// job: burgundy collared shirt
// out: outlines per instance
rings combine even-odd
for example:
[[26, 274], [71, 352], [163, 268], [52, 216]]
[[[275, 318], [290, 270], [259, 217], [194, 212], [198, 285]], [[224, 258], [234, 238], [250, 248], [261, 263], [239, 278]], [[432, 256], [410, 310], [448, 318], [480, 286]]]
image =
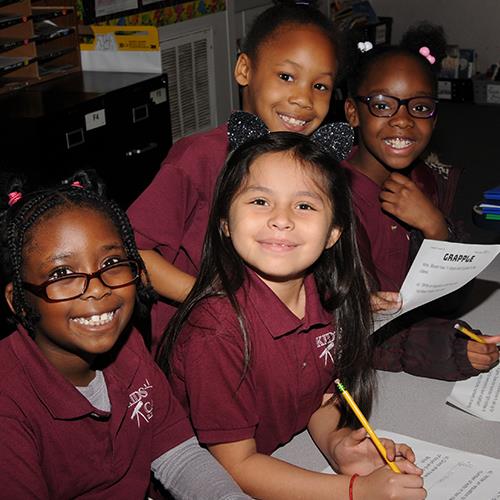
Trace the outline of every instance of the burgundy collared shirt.
[[193, 432], [185, 413], [173, 396], [165, 376], [154, 363], [138, 333], [133, 331], [112, 363], [103, 370], [111, 406], [110, 413], [97, 409], [49, 363], [31, 338], [21, 328], [0, 342], [0, 456], [1, 498], [26, 500], [83, 498], [88, 499], [143, 499], [148, 488], [152, 461], [192, 436]]
[[297, 318], [256, 274], [248, 270], [248, 278], [237, 294], [237, 299], [245, 316], [250, 346], [250, 362], [247, 373], [243, 376], [243, 341], [235, 313], [227, 298], [210, 298], [201, 303], [192, 313], [181, 334], [173, 354], [171, 383], [175, 394], [190, 414], [194, 428], [201, 443], [214, 444], [255, 438], [258, 452], [270, 454], [280, 445], [290, 440], [293, 435], [306, 427], [312, 414], [320, 407], [323, 395], [327, 392], [335, 374], [334, 365], [335, 329], [332, 325], [332, 316], [321, 305], [313, 276], [305, 279], [306, 311], [304, 319]]
[[[156, 249], [170, 262], [183, 271], [194, 276], [198, 273], [203, 243], [208, 223], [213, 194], [217, 178], [225, 162], [228, 146], [227, 125], [225, 124], [208, 132], [196, 134], [182, 139], [175, 143], [164, 160], [158, 173], [149, 186], [130, 207], [128, 212], [135, 234], [137, 245], [140, 249]], [[152, 307], [153, 353], [166, 326], [176, 309], [173, 305], [160, 301]]]
[[[374, 271], [379, 282], [380, 289], [386, 291], [399, 291], [408, 271], [410, 263], [410, 228], [394, 217], [384, 212], [381, 207], [380, 196], [381, 188], [371, 179], [352, 166], [347, 159], [340, 163], [349, 170], [354, 209], [360, 225], [358, 229], [358, 242], [363, 257], [372, 259], [368, 266], [370, 271]], [[436, 186], [429, 168], [422, 163], [414, 168], [411, 173], [411, 178], [426, 195], [437, 205], [437, 197]]]

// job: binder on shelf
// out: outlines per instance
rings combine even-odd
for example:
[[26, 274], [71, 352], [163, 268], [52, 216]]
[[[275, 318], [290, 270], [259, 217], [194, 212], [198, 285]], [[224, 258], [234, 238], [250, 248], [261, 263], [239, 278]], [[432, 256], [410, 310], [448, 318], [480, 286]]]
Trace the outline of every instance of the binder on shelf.
[[35, 39], [37, 37], [22, 38], [14, 37], [6, 38], [0, 37], [0, 53], [3, 52], [8, 51], [21, 46], [26, 45]]
[[71, 7], [51, 8], [47, 8], [33, 7], [31, 19], [36, 23], [46, 20], [68, 15], [69, 14], [73, 13], [73, 9]]
[[500, 186], [499, 186], [483, 191], [483, 201], [473, 207], [473, 218], [476, 225], [489, 229], [500, 230]]
[[492, 188], [485, 191], [483, 195], [486, 200], [500, 200], [500, 185], [496, 187]]
[[5, 14], [0, 13], [0, 29], [3, 29], [8, 27], [25, 22], [29, 21], [29, 17], [17, 15], [18, 14], [4, 13]]
[[8, 73], [12, 71], [35, 62], [35, 58], [17, 57], [0, 57], [0, 75], [3, 74]]

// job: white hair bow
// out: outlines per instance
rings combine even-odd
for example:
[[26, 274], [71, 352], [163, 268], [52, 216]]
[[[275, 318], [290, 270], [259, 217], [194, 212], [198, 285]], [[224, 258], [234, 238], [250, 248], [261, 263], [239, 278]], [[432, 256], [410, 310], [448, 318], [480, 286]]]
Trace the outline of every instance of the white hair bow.
[[357, 48], [362, 52], [367, 52], [373, 48], [373, 44], [369, 41], [364, 41], [366, 42], [360, 42], [357, 44]]

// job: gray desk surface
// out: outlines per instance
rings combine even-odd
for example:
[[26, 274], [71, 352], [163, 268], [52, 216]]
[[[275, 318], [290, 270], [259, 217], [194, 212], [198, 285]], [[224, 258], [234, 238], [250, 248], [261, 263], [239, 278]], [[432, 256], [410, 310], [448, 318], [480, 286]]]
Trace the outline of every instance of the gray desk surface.
[[[445, 404], [447, 396], [451, 393], [454, 383], [417, 377], [402, 373], [379, 372], [379, 396], [370, 422], [374, 428], [390, 431], [449, 447], [500, 458], [500, 423], [485, 421]], [[500, 332], [500, 256], [476, 279], [471, 297], [461, 317], [467, 321], [475, 328], [481, 328], [484, 333], [495, 334]], [[297, 436], [289, 443], [275, 452], [274, 456], [308, 469], [322, 471], [328, 464], [305, 431]]]

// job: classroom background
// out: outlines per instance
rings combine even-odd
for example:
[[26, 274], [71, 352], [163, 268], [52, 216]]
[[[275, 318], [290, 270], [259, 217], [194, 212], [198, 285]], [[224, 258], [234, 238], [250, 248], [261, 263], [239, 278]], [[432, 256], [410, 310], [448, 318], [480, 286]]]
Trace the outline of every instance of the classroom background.
[[[173, 142], [189, 134], [210, 129], [226, 121], [231, 111], [240, 107], [240, 96], [232, 74], [240, 41], [254, 18], [273, 3], [269, 0], [197, 0], [193, 1], [109, 0], [0, 0], [0, 107], [4, 118], [0, 124], [1, 168], [17, 169], [40, 181], [59, 178], [78, 167], [94, 167], [106, 180], [112, 195], [125, 207], [149, 184]], [[455, 217], [463, 221], [472, 243], [500, 243], [499, 220], [488, 224], [472, 210], [482, 200], [484, 191], [500, 184], [497, 163], [500, 153], [498, 134], [500, 127], [500, 81], [496, 80], [495, 66], [500, 60], [500, 44], [496, 22], [500, 17], [500, 5], [495, 0], [485, 0], [477, 4], [462, 0], [412, 0], [403, 3], [396, 0], [318, 0], [317, 6], [348, 29], [360, 29], [375, 43], [396, 43], [410, 24], [424, 19], [442, 25], [450, 45], [450, 56], [463, 49], [473, 54], [465, 76], [456, 65], [456, 74], [443, 78], [440, 87], [439, 117], [429, 150], [437, 155], [440, 162], [462, 168], [462, 173], [455, 201]], [[339, 88], [330, 113], [332, 119], [342, 119], [343, 91]], [[63, 165], [64, 172], [54, 166]]]

